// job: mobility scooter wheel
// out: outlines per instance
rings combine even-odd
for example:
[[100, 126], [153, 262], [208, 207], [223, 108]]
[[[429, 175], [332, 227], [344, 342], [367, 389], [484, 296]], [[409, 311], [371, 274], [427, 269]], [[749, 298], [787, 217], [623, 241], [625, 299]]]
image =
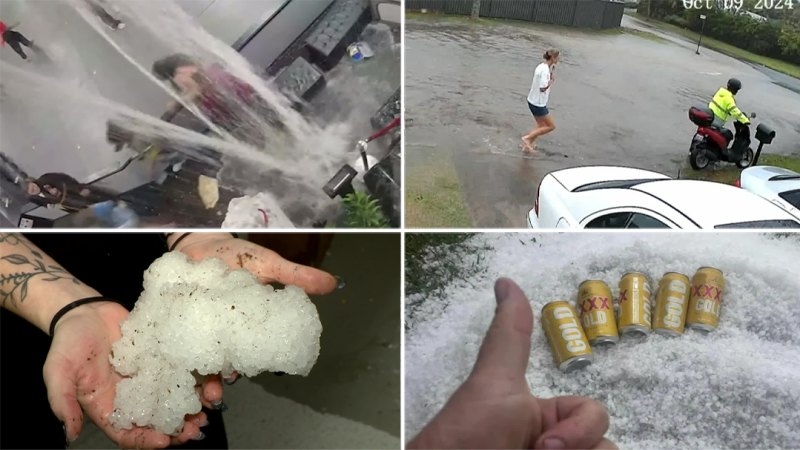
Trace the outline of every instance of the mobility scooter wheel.
[[741, 169], [744, 169], [752, 165], [754, 158], [754, 153], [751, 148], [747, 148], [741, 160], [736, 162], [736, 166]]
[[693, 146], [689, 158], [691, 167], [695, 170], [700, 170], [705, 169], [708, 165], [710, 161], [708, 157], [704, 148], [700, 148], [696, 146]]

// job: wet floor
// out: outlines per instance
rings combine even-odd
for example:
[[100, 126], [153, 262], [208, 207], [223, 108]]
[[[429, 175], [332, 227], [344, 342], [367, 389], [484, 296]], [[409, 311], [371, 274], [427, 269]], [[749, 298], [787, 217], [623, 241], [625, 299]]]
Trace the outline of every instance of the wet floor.
[[[698, 57], [690, 43], [676, 38], [652, 39], [618, 31], [598, 32], [536, 24], [496, 21], [475, 25], [461, 19], [424, 17], [406, 21], [406, 118], [414, 122], [406, 131], [406, 170], [410, 180], [416, 172], [435, 164], [452, 163], [474, 227], [525, 227], [525, 215], [532, 206], [539, 181], [548, 171], [577, 165], [621, 164], [659, 171], [674, 176], [685, 161], [694, 128], [687, 116], [689, 106], [706, 102], [731, 75], [742, 80], [744, 87], [736, 99], [743, 111], [759, 113], [755, 123], [763, 121], [777, 130], [775, 142], [764, 151], [786, 154], [800, 153], [800, 94], [776, 84], [770, 76], [748, 64], [704, 48]], [[534, 124], [526, 102], [532, 74], [544, 51], [552, 46], [562, 51], [549, 105], [557, 130], [539, 140], [540, 153], [530, 157], [522, 157], [520, 139]], [[626, 16], [622, 26], [638, 26]]]

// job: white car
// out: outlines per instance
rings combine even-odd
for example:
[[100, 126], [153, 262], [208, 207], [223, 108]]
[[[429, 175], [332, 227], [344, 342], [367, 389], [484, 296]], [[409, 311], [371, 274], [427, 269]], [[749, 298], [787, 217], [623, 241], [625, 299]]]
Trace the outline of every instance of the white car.
[[540, 183], [534, 208], [528, 214], [529, 228], [662, 228], [685, 229], [741, 228], [800, 228], [800, 220], [774, 204], [745, 190], [728, 185], [705, 181], [673, 179], [665, 175], [640, 169], [610, 166], [587, 166], [560, 170], [548, 173]]
[[770, 166], [753, 166], [742, 171], [738, 186], [764, 198], [777, 205], [796, 217], [800, 218], [800, 174], [785, 168]]

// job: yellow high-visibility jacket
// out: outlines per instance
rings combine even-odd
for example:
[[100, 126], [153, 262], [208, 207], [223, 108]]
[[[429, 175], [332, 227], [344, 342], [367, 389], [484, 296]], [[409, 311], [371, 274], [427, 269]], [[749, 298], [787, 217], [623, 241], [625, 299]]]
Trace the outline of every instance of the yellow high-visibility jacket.
[[742, 123], [746, 125], [750, 123], [749, 119], [736, 105], [733, 94], [728, 89], [723, 87], [718, 90], [709, 104], [709, 107], [718, 118], [724, 122], [727, 122], [728, 118], [732, 117]]

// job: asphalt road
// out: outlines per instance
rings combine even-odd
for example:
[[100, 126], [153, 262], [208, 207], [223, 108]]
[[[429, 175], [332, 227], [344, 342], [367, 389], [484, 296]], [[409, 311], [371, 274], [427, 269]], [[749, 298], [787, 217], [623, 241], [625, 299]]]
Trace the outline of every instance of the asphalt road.
[[[777, 130], [776, 141], [764, 151], [786, 154], [797, 152], [800, 139], [800, 94], [777, 84], [771, 74], [728, 56], [704, 48], [699, 57], [690, 41], [658, 32], [660, 38], [646, 38], [634, 33], [600, 32], [517, 22], [497, 22], [475, 25], [463, 19], [422, 17], [406, 21], [406, 118], [414, 123], [406, 132], [406, 171], [410, 180], [418, 170], [434, 171], [437, 164], [450, 163], [454, 167], [474, 227], [525, 227], [525, 215], [532, 205], [540, 179], [551, 170], [580, 165], [605, 164], [629, 165], [676, 175], [686, 158], [694, 127], [687, 117], [688, 107], [705, 102], [733, 75], [742, 80], [744, 87], [736, 98], [743, 111], [759, 113], [756, 123], [763, 121]], [[549, 105], [557, 130], [539, 140], [540, 153], [526, 159], [521, 156], [520, 137], [534, 125], [526, 100], [533, 72], [546, 48], [560, 48], [562, 57]], [[643, 29], [643, 25], [626, 17], [623, 26]]]

